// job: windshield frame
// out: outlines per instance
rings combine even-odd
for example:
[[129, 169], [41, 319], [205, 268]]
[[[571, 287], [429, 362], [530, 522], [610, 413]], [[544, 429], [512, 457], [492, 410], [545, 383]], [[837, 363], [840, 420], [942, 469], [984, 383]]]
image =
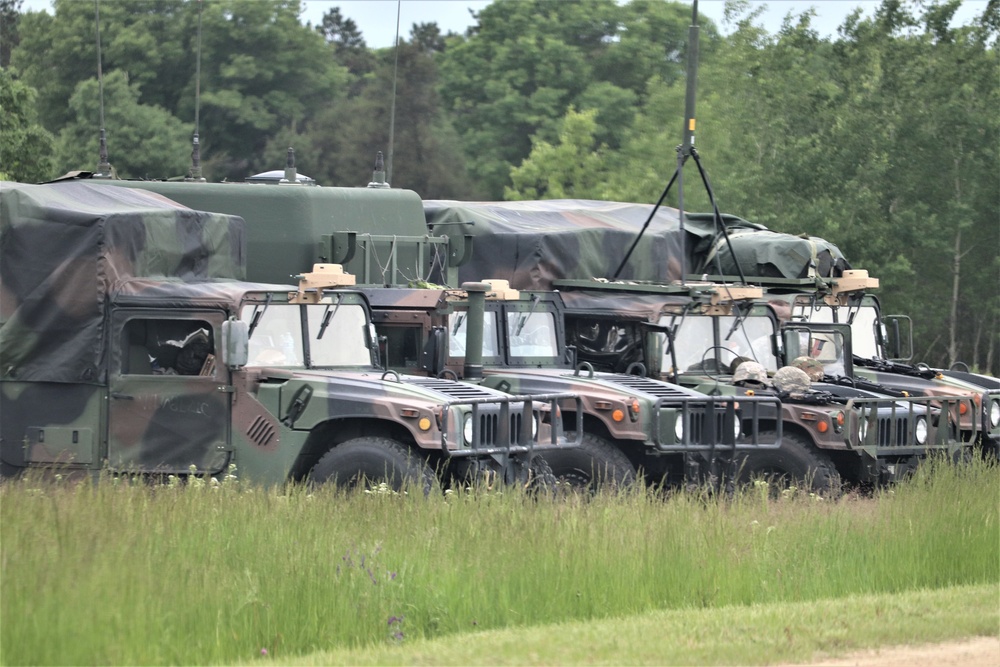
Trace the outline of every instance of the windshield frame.
[[[737, 357], [756, 361], [769, 371], [776, 371], [781, 364], [772, 344], [773, 338], [780, 331], [778, 318], [773, 308], [765, 303], [741, 304], [738, 314], [735, 308], [728, 315], [693, 312], [682, 313], [665, 311], [658, 322], [662, 326], [676, 325], [674, 343], [679, 375], [709, 373], [726, 376], [731, 375]], [[702, 334], [701, 339], [708, 335], [712, 336], [710, 346], [701, 344], [701, 354], [683, 354], [685, 349], [693, 349], [697, 347], [692, 341], [700, 340], [698, 334], [691, 335], [693, 322], [703, 325], [699, 330]], [[665, 345], [661, 364], [666, 374], [674, 365], [669, 350]], [[730, 352], [725, 352], [720, 348], [727, 348]], [[748, 325], [754, 329], [748, 332]], [[693, 366], [706, 366], [701, 369]], [[712, 353], [706, 354], [711, 347]]]
[[[377, 369], [370, 307], [362, 294], [355, 292], [329, 290], [317, 303], [292, 303], [286, 299], [247, 298], [240, 306], [239, 319], [250, 322], [256, 309], [259, 313], [259, 325], [249, 338], [248, 367], [270, 367], [320, 369]], [[345, 363], [319, 363], [316, 359], [317, 348], [324, 345], [336, 347], [346, 358]], [[354, 339], [343, 327], [349, 326], [344, 315], [353, 316], [354, 323], [360, 325], [362, 336]], [[256, 336], [270, 336], [260, 349], [265, 348], [276, 352], [262, 358], [260, 352], [254, 353]], [[321, 339], [315, 338], [327, 313], [330, 319]], [[273, 319], [278, 313], [286, 316], [287, 330]], [[295, 308], [294, 313], [283, 310]]]

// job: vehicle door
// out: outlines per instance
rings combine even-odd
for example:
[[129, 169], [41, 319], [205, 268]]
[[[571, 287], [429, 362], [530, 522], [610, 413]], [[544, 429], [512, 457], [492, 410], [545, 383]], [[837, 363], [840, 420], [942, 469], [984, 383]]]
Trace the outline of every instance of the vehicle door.
[[112, 319], [109, 389], [108, 463], [111, 470], [120, 472], [215, 473], [223, 471], [231, 458], [230, 429], [232, 389], [227, 368], [221, 362], [221, 328], [226, 315], [221, 311], [172, 310], [167, 317], [161, 310], [125, 309], [116, 312]]

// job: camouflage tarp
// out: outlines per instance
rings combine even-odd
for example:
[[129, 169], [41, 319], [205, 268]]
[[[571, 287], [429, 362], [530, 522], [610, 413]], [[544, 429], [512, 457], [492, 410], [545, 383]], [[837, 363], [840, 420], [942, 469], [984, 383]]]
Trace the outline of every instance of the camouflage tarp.
[[[764, 226], [729, 215], [722, 215], [729, 238], [728, 243], [721, 233], [712, 233], [711, 237], [706, 236], [694, 251], [699, 260], [691, 273], [698, 274], [718, 274], [730, 276], [738, 275], [736, 259], [747, 279], [753, 276], [777, 278], [839, 277], [845, 269], [851, 268], [838, 247], [822, 238], [806, 235], [794, 235], [770, 231]], [[692, 213], [685, 216], [693, 228], [712, 230], [712, 213]]]
[[[436, 233], [474, 234], [473, 257], [459, 272], [460, 280], [505, 279], [516, 289], [550, 289], [553, 280], [570, 279], [611, 278], [653, 209], [652, 205], [586, 200], [566, 200], [491, 202], [465, 202], [441, 200], [424, 200], [425, 219]], [[681, 234], [676, 210], [661, 207], [619, 277], [625, 280], [634, 279], [671, 281], [681, 278]]]
[[7, 182], [0, 183], [0, 378], [48, 382], [99, 383], [105, 381], [104, 356], [105, 314], [108, 297], [118, 285], [132, 277], [168, 278], [188, 282], [219, 278], [243, 278], [245, 269], [245, 241], [243, 220], [237, 217], [191, 210], [154, 193], [76, 181], [42, 185], [29, 185]]
[[[463, 202], [443, 200], [424, 200], [426, 222], [438, 233], [456, 234], [470, 233], [474, 236], [473, 257], [459, 271], [461, 281], [505, 278], [517, 289], [550, 289], [553, 280], [572, 279], [611, 278], [652, 211], [654, 205], [590, 200], [558, 200], [498, 202]], [[686, 213], [685, 234], [681, 234], [677, 209], [660, 207], [618, 279], [668, 282], [681, 279], [680, 257], [683, 238], [686, 261], [684, 269], [688, 275], [712, 274], [739, 275], [730, 248], [716, 227], [711, 213]], [[765, 227], [731, 215], [722, 214], [731, 242], [745, 275], [790, 278], [810, 277], [813, 265], [818, 276], [839, 276], [843, 269], [850, 268], [837, 246], [817, 237], [802, 237], [770, 231]]]

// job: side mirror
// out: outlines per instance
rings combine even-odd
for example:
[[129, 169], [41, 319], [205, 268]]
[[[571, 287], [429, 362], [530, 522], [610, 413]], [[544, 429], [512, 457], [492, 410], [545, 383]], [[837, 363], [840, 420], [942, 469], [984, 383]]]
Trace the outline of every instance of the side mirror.
[[791, 328], [782, 329], [782, 335], [780, 340], [775, 343], [783, 348], [783, 354], [776, 356], [783, 365], [788, 364], [794, 359], [800, 356], [808, 356], [803, 350], [802, 342], [806, 343], [805, 350], [808, 350], [809, 332], [801, 329]]
[[882, 330], [885, 341], [884, 346], [884, 352], [889, 360], [895, 361], [908, 362], [913, 358], [912, 327], [912, 319], [908, 316], [900, 315], [885, 316]]
[[439, 374], [444, 370], [444, 361], [445, 353], [447, 349], [445, 337], [446, 333], [444, 328], [440, 327], [434, 327], [429, 333], [427, 341], [421, 354], [421, 369], [436, 377]]
[[[381, 344], [385, 337], [380, 337], [377, 333], [374, 323], [368, 323], [368, 346], [371, 351], [374, 358], [373, 360], [375, 368], [383, 368], [381, 360]], [[388, 358], [387, 353], [385, 358]]]
[[231, 319], [223, 322], [222, 327], [222, 361], [228, 368], [233, 369], [245, 366], [248, 361], [248, 350], [249, 328], [248, 324], [241, 320]]

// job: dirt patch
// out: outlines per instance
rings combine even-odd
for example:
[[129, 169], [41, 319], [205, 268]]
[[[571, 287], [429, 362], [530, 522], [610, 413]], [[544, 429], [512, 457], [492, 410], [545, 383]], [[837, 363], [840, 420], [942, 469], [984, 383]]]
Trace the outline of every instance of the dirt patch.
[[996, 667], [1000, 666], [1000, 637], [978, 637], [966, 640], [936, 644], [893, 646], [856, 652], [844, 657], [832, 659], [825, 659], [803, 665], [789, 665], [785, 667]]

